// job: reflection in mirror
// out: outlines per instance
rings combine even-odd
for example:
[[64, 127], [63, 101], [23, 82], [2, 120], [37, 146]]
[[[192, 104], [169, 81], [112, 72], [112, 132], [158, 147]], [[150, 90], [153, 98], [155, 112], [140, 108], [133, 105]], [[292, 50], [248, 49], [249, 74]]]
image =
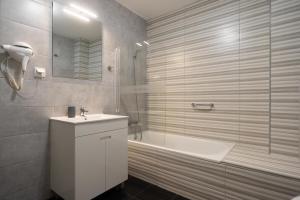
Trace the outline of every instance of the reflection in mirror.
[[53, 76], [79, 79], [96, 80], [101, 80], [102, 74], [102, 25], [97, 19], [97, 14], [89, 10], [89, 9], [86, 5], [76, 4], [64, 4], [55, 0], [53, 3], [53, 31], [52, 35], [53, 47]]

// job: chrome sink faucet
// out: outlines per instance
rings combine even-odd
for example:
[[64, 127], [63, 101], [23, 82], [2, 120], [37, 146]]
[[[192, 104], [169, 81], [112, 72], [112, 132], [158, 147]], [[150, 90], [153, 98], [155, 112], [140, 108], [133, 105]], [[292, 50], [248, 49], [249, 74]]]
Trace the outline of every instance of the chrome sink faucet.
[[86, 118], [86, 113], [89, 111], [87, 110], [82, 106], [81, 105], [80, 112], [80, 116], [82, 116]]

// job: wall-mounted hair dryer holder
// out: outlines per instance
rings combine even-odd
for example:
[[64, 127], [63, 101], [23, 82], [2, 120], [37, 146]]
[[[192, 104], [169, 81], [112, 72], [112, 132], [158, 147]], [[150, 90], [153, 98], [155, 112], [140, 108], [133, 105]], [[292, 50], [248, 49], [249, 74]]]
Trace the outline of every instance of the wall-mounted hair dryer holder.
[[[0, 69], [3, 74], [7, 80], [10, 86], [15, 90], [21, 90], [21, 89], [23, 85], [24, 74], [26, 70], [28, 63], [30, 59], [33, 55], [33, 50], [31, 46], [26, 43], [22, 42], [20, 42], [13, 45], [1, 45], [2, 50], [6, 53], [5, 58], [2, 60]], [[10, 73], [9, 66], [9, 60], [12, 59], [19, 63], [21, 72], [18, 76], [17, 79]]]

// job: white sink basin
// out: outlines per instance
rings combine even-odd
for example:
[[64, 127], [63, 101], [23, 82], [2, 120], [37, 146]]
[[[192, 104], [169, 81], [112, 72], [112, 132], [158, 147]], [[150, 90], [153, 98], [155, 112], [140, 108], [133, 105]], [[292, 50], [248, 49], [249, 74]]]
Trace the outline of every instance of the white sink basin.
[[53, 117], [49, 119], [51, 120], [58, 121], [75, 124], [86, 123], [96, 122], [103, 121], [118, 119], [125, 119], [129, 117], [125, 116], [117, 115], [99, 114], [92, 114], [90, 115], [86, 115], [86, 117], [81, 116], [77, 116], [74, 118], [68, 118], [67, 116], [57, 117]]

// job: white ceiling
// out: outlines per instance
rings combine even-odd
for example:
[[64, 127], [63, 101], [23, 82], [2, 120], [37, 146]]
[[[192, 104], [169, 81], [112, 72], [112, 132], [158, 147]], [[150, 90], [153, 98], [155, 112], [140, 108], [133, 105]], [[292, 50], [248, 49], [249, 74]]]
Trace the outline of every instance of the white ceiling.
[[188, 5], [196, 2], [200, 0], [115, 0], [118, 2], [129, 9], [130, 10], [146, 20], [152, 19], [168, 13], [174, 11], [178, 10]]

